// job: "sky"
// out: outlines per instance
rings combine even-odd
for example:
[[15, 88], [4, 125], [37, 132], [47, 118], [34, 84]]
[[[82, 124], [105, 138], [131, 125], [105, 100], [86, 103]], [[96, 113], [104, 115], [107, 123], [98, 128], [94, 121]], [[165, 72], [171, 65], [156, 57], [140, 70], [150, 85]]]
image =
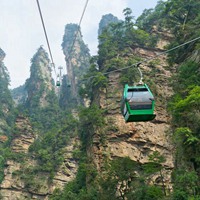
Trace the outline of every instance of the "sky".
[[[0, 0], [0, 6], [1, 10], [0, 15], [0, 47], [6, 54], [4, 61], [3, 61], [8, 70], [11, 79], [10, 88], [12, 89], [24, 84], [27, 78], [29, 78], [30, 74], [31, 59], [41, 45], [43, 46], [45, 50], [49, 53], [38, 9], [36, 0]], [[66, 67], [65, 60], [61, 45], [66, 24], [73, 23], [79, 24], [80, 19], [87, 0], [39, 0], [40, 5], [47, 33], [52, 54], [55, 66], [57, 71], [59, 66], [63, 66], [63, 73], [66, 74]], [[97, 35], [99, 23], [103, 15], [111, 13], [120, 19], [124, 20], [123, 10], [128, 7], [132, 9], [133, 15], [136, 18], [141, 15], [144, 9], [154, 8], [159, 0], [89, 0], [86, 10], [81, 23], [81, 30], [85, 44], [87, 44], [90, 51], [91, 55], [96, 55], [98, 42]]]

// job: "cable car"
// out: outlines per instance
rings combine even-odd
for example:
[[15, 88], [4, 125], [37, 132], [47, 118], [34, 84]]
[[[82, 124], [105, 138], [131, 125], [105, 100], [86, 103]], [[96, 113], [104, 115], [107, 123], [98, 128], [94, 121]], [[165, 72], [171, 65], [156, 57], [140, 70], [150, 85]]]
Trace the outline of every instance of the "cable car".
[[61, 86], [61, 82], [60, 79], [61, 75], [60, 77], [58, 73], [56, 80], [56, 85], [57, 87]]
[[60, 82], [61, 81], [56, 81], [56, 86], [60, 87], [59, 86], [61, 85]]
[[68, 75], [66, 75], [66, 79], [67, 87], [71, 87], [71, 83]]
[[122, 100], [121, 105], [121, 111], [124, 117], [126, 122], [134, 122], [149, 121], [154, 119], [156, 115], [155, 116], [154, 111], [155, 103], [153, 95], [147, 85], [145, 84], [133, 86], [129, 86], [127, 83], [124, 88]]

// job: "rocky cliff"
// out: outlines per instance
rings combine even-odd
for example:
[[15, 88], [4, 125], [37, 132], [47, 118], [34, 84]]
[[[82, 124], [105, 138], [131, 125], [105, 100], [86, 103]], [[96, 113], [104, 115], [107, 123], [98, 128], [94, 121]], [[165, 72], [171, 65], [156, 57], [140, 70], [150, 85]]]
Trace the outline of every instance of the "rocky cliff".
[[3, 61], [6, 55], [2, 49], [0, 47], [0, 135], [4, 135], [8, 134], [10, 127], [9, 127], [12, 123], [13, 115], [12, 117], [11, 113], [13, 109], [13, 101], [8, 87], [9, 85], [10, 79], [9, 74], [5, 65]]
[[[23, 99], [19, 108], [19, 112], [14, 125], [9, 134], [10, 141], [7, 154], [6, 161], [4, 165], [4, 174], [3, 180], [0, 186], [1, 194], [1, 198], [6, 200], [25, 199], [49, 199], [55, 188], [62, 189], [66, 183], [74, 179], [78, 167], [77, 160], [73, 158], [73, 153], [79, 146], [79, 141], [76, 135], [70, 135], [69, 131], [73, 132], [73, 128], [66, 126], [71, 126], [63, 122], [63, 114], [58, 105], [58, 98], [55, 93], [55, 86], [51, 76], [51, 70], [47, 53], [41, 46], [32, 59], [31, 71], [30, 78], [26, 81], [25, 88], [23, 88]], [[1, 142], [6, 142], [9, 138], [3, 135], [1, 137]], [[61, 122], [54, 123], [59, 119]], [[19, 97], [19, 93], [15, 95]], [[24, 94], [28, 97], [24, 98]], [[49, 164], [49, 159], [51, 163]]]
[[[130, 159], [142, 164], [149, 162], [149, 156], [156, 151], [163, 155], [166, 160], [163, 164], [164, 182], [166, 189], [171, 190], [172, 186], [171, 181], [171, 173], [174, 166], [174, 160], [173, 156], [174, 150], [171, 140], [170, 123], [170, 117], [167, 111], [167, 103], [173, 93], [169, 83], [169, 78], [171, 77], [172, 69], [169, 69], [166, 62], [166, 58], [163, 56], [159, 58], [159, 64], [154, 65], [154, 68], [150, 65], [140, 65], [141, 69], [144, 73], [147, 85], [149, 80], [153, 79], [155, 84], [152, 88], [156, 102], [156, 117], [153, 121], [147, 122], [139, 122], [125, 123], [125, 122], [120, 112], [120, 102], [123, 89], [122, 85], [120, 83], [120, 73], [118, 72], [110, 73], [108, 77], [108, 85], [106, 89], [100, 93], [100, 107], [107, 110], [106, 120], [107, 122], [106, 141], [103, 146], [100, 141], [100, 137], [98, 134], [94, 134], [93, 145], [89, 151], [97, 167], [101, 171], [106, 155], [110, 159], [118, 157], [130, 157]], [[132, 50], [132, 54], [139, 56], [144, 59], [150, 59], [162, 52], [158, 49], [146, 49], [138, 47]], [[156, 174], [151, 181], [160, 185], [160, 175]]]
[[4, 171], [4, 179], [0, 186], [2, 199], [7, 200], [14, 200], [21, 199], [19, 200], [28, 199], [47, 199], [53, 192], [56, 187], [62, 189], [67, 182], [73, 180], [77, 170], [77, 164], [73, 158], [72, 154], [75, 149], [75, 144], [77, 147], [77, 138], [72, 139], [70, 145], [63, 148], [64, 160], [63, 164], [58, 168], [51, 182], [49, 182], [49, 173], [39, 172], [33, 171], [34, 167], [38, 167], [38, 162], [35, 158], [34, 154], [30, 154], [28, 150], [29, 148], [39, 136], [33, 130], [28, 118], [21, 116], [19, 116], [16, 121], [16, 131], [13, 139], [11, 145], [11, 150], [13, 154], [13, 159], [8, 159], [6, 163], [6, 167]]
[[35, 104], [36, 104], [41, 107], [45, 107], [49, 105], [49, 102], [48, 102], [46, 97], [49, 91], [54, 91], [54, 85], [51, 73], [50, 61], [47, 53], [42, 46], [41, 46], [33, 57], [31, 61], [32, 61], [32, 64], [30, 70], [30, 78], [26, 80], [26, 84], [27, 98], [26, 102], [28, 105], [29, 109], [36, 106]]
[[72, 102], [73, 104], [74, 102], [76, 107], [77, 103], [81, 104], [84, 101], [80, 99], [78, 95], [79, 91], [80, 81], [83, 76], [88, 68], [90, 64], [90, 57], [89, 50], [87, 46], [84, 42], [82, 37], [80, 28], [78, 25], [74, 24], [67, 24], [65, 27], [65, 31], [62, 44], [63, 52], [65, 56], [66, 65], [67, 69], [67, 80], [70, 85], [71, 86], [67, 88], [63, 88], [63, 91], [67, 92], [68, 96], [62, 100], [62, 104], [67, 104], [72, 106]]
[[[15, 158], [15, 159], [10, 160], [9, 158], [6, 163], [6, 167], [4, 171], [4, 179], [0, 186], [1, 190], [1, 195], [2, 199], [8, 200], [13, 199], [27, 199], [31, 197], [31, 195], [26, 191], [24, 181], [21, 180], [21, 174], [19, 173], [21, 169], [27, 165], [31, 165], [33, 164], [33, 160], [32, 159], [24, 161], [26, 163], [22, 163]], [[21, 154], [25, 155], [28, 153], [28, 149], [30, 146], [34, 141], [36, 137], [31, 127], [30, 123], [28, 119], [23, 117], [18, 117], [16, 121], [16, 123], [17, 135], [15, 135], [12, 141], [11, 148], [16, 157]]]
[[[89, 52], [86, 45], [83, 43], [79, 29], [76, 25], [68, 25], [66, 28], [62, 46], [66, 59], [68, 75], [63, 78], [60, 105], [63, 109], [61, 110], [58, 105], [58, 98], [55, 93], [55, 87], [52, 80], [48, 56], [41, 46], [32, 59], [31, 72], [31, 76], [26, 82], [27, 97], [24, 106], [28, 111], [28, 113], [20, 114], [16, 120], [11, 139], [11, 156], [7, 160], [4, 172], [4, 179], [0, 186], [2, 199], [6, 200], [29, 199], [48, 199], [55, 189], [63, 189], [65, 184], [73, 180], [76, 176], [78, 168], [78, 162], [73, 153], [80, 148], [80, 142], [73, 124], [64, 118], [66, 107], [73, 109], [77, 105], [82, 103], [80, 97], [78, 96], [79, 82], [82, 76], [89, 67]], [[167, 111], [167, 102], [172, 94], [172, 90], [169, 83], [169, 79], [173, 70], [167, 64], [165, 56], [161, 56], [155, 62], [151, 62], [140, 66], [144, 74], [145, 81], [150, 87], [156, 99], [156, 119], [150, 122], [125, 123], [120, 111], [120, 104], [123, 87], [121, 83], [121, 72], [118, 71], [107, 74], [107, 83], [105, 88], [95, 91], [94, 100], [102, 110], [106, 110], [103, 143], [101, 134], [97, 131], [93, 133], [91, 145], [87, 147], [87, 156], [91, 159], [99, 173], [104, 172], [104, 165], [106, 160], [112, 160], [116, 158], [123, 158], [128, 157], [132, 160], [142, 165], [149, 162], [149, 156], [158, 151], [166, 160], [162, 163], [162, 175], [156, 172], [149, 180], [149, 182], [164, 186], [166, 191], [170, 191], [172, 187], [171, 180], [171, 174], [173, 167], [173, 145], [171, 144], [170, 125], [170, 117]], [[120, 54], [120, 50], [114, 58], [117, 63], [119, 59], [129, 60], [138, 57], [142, 60], [152, 58], [162, 52], [163, 45], [168, 41], [158, 41], [158, 48], [146, 48], [139, 45], [134, 45], [126, 49], [126, 53]], [[101, 70], [107, 69], [109, 63], [103, 57], [101, 64]], [[77, 36], [76, 40], [72, 39]]]

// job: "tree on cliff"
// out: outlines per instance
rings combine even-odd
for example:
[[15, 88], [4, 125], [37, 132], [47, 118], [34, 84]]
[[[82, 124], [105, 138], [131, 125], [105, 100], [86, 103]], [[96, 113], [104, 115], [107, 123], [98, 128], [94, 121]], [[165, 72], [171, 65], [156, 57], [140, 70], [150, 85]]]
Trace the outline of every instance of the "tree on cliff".
[[[6, 67], [3, 62], [3, 60], [5, 56], [5, 54], [1, 48], [0, 51], [0, 116], [1, 120], [6, 121], [9, 125], [12, 120], [11, 116], [9, 116], [12, 111], [13, 111], [14, 105], [11, 95], [11, 93], [8, 87], [10, 82], [10, 78]], [[4, 124], [5, 126], [7, 125], [5, 124]], [[2, 126], [1, 129], [3, 128], [4, 129]]]
[[[177, 68], [177, 72], [172, 79], [173, 86], [175, 93], [172, 100], [169, 105], [172, 115], [172, 122], [174, 129], [174, 142], [176, 146], [176, 166], [173, 177], [174, 186], [173, 199], [200, 199], [200, 159], [199, 161], [200, 153], [200, 138], [199, 133], [200, 127], [199, 123], [200, 117], [199, 113], [200, 111], [200, 77], [199, 67], [200, 69], [199, 49], [200, 42], [197, 41], [192, 43], [188, 44], [169, 54], [169, 63], [178, 65]], [[200, 16], [199, 12], [200, 6], [200, 2], [192, 0], [188, 1], [179, 1], [171, 0], [167, 2], [165, 11], [169, 18], [168, 23], [165, 27], [169, 28], [174, 35], [174, 39], [169, 46], [169, 48], [176, 46], [199, 36], [199, 31], [197, 27], [199, 27], [199, 20]]]
[[[63, 82], [61, 89], [61, 96], [60, 103], [62, 102], [63, 105], [66, 105], [66, 109], [76, 108], [78, 103], [78, 105], [82, 105], [83, 103], [83, 99], [81, 99], [78, 95], [78, 91], [81, 84], [80, 80], [81, 80], [83, 76], [86, 72], [89, 67], [90, 63], [89, 64], [90, 56], [90, 55], [88, 47], [84, 42], [82, 36], [80, 27], [76, 24], [67, 24], [65, 27], [65, 32], [63, 38], [62, 46], [67, 68], [67, 76], [64, 77]], [[66, 96], [67, 94], [67, 98], [65, 98]], [[69, 85], [66, 87], [64, 86]]]
[[4, 64], [3, 59], [5, 58], [5, 54], [3, 50], [0, 47], [0, 184], [3, 179], [4, 175], [5, 160], [6, 161], [10, 143], [9, 141], [12, 135], [12, 128], [14, 124], [15, 116], [14, 107], [14, 103], [11, 96], [11, 93], [8, 87], [9, 86], [10, 78], [6, 67]]

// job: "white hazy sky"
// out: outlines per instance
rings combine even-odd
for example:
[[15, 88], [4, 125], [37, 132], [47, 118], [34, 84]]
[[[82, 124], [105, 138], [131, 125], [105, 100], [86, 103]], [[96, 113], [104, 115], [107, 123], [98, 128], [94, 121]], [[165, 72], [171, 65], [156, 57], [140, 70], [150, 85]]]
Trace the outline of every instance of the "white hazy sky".
[[[42, 45], [49, 54], [40, 18], [36, 0], [0, 0], [0, 6], [1, 10], [0, 15], [0, 47], [6, 54], [4, 62], [10, 74], [11, 82], [11, 88], [17, 87], [25, 83], [25, 81], [30, 75], [30, 67], [31, 65], [30, 60], [36, 52], [38, 48]], [[64, 73], [66, 73], [66, 67], [64, 57], [61, 46], [62, 40], [63, 38], [65, 25], [69, 23], [79, 23], [80, 19], [86, 0], [40, 0], [40, 6], [42, 11], [45, 24], [54, 61], [56, 68], [59, 66], [64, 66]], [[158, 0], [89, 0], [87, 8], [81, 24], [81, 30], [84, 41], [88, 46], [92, 55], [97, 54], [97, 33], [100, 20], [103, 15], [111, 13], [120, 19], [124, 19], [123, 10], [128, 7], [132, 9], [133, 15], [137, 18], [145, 8], [154, 8]]]

